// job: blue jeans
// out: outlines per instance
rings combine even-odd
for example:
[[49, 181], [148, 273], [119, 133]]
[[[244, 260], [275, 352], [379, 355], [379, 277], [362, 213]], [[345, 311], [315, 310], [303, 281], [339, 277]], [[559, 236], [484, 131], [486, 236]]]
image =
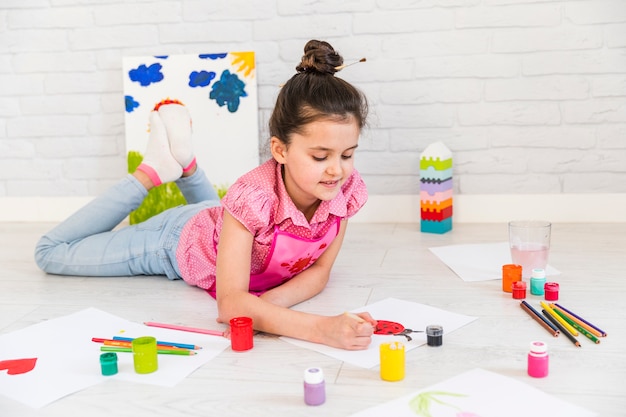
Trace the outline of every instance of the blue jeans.
[[117, 226], [134, 210], [140, 205], [147, 194], [146, 189], [130, 174], [115, 185], [47, 233], [39, 241], [35, 250], [35, 259], [38, 266], [44, 271], [51, 274], [87, 276], [109, 276], [164, 275], [171, 279], [181, 279], [180, 272], [176, 260], [176, 251], [181, 231], [189, 219], [203, 209], [221, 204], [219, 198], [203, 171], [198, 167], [197, 171], [189, 177], [180, 178], [176, 182], [188, 204], [167, 210], [141, 223], [112, 230]]

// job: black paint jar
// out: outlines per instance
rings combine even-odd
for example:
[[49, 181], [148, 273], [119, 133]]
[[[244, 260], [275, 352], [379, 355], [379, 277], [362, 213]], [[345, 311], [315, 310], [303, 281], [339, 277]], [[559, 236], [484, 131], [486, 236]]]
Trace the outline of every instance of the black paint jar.
[[443, 327], [440, 325], [430, 325], [426, 327], [427, 342], [428, 346], [441, 346], [443, 342]]

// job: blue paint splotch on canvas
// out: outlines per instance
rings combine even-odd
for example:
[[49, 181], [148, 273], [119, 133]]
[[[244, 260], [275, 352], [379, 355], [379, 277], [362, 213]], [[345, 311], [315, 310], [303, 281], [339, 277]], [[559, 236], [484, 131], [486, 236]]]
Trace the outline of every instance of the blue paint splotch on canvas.
[[140, 104], [138, 102], [134, 100], [133, 96], [129, 95], [125, 95], [124, 100], [125, 98], [125, 108], [126, 112], [130, 113], [134, 111]]
[[231, 74], [229, 70], [224, 70], [221, 75], [220, 80], [214, 83], [209, 98], [216, 101], [217, 104], [222, 108], [225, 104], [229, 112], [233, 113], [237, 111], [239, 107], [241, 97], [247, 97], [247, 94], [245, 90], [245, 83], [235, 74]]
[[208, 71], [203, 70], [199, 71], [192, 71], [189, 76], [189, 81], [188, 85], [193, 88], [196, 87], [205, 87], [209, 85], [212, 80], [216, 77], [216, 73], [213, 71]]
[[215, 53], [211, 54], [199, 54], [199, 58], [204, 59], [209, 59], [214, 60], [226, 58], [226, 56], [229, 54], [227, 53]]
[[140, 83], [140, 85], [146, 87], [153, 83], [161, 82], [164, 78], [162, 71], [162, 65], [159, 63], [155, 63], [148, 66], [142, 64], [138, 67], [129, 71], [129, 76], [131, 81]]

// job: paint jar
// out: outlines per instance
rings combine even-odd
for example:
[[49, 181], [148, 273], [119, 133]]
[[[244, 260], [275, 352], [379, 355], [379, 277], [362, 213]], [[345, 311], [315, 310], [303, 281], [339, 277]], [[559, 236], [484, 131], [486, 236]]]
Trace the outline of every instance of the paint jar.
[[158, 369], [157, 348], [157, 343], [156, 338], [148, 336], [136, 338], [131, 342], [133, 355], [134, 367], [135, 371], [140, 374], [145, 374], [154, 372]]
[[379, 348], [380, 350], [380, 376], [382, 380], [394, 382], [404, 379], [405, 373], [405, 348], [403, 343], [397, 341], [395, 342], [382, 343]]
[[100, 354], [100, 359], [101, 369], [102, 375], [107, 376], [114, 375], [118, 373], [118, 358], [116, 352], [108, 352]]
[[512, 285], [512, 295], [513, 299], [524, 299], [526, 298], [526, 294], [527, 288], [526, 282], [522, 281], [517, 281], [519, 282], [514, 282]]
[[304, 400], [306, 404], [314, 406], [323, 404], [326, 398], [325, 389], [325, 383], [323, 371], [317, 367], [306, 368], [304, 375]]
[[534, 341], [530, 343], [530, 350], [528, 354], [528, 375], [537, 378], [542, 378], [548, 376], [549, 358], [547, 351], [547, 345], [541, 341]]
[[546, 282], [546, 277], [545, 270], [540, 268], [536, 268], [531, 271], [530, 286], [530, 290], [531, 294], [536, 295], [544, 295], [544, 286]]
[[502, 266], [502, 288], [504, 292], [512, 292], [512, 282], [522, 281], [522, 266], [514, 264], [507, 264]]
[[557, 301], [559, 297], [559, 284], [555, 282], [547, 282], [544, 286], [544, 290], [545, 294], [544, 296], [546, 301]]
[[435, 347], [442, 345], [443, 339], [443, 327], [440, 325], [430, 325], [426, 327], [427, 345]]
[[253, 346], [253, 322], [251, 318], [247, 317], [236, 317], [230, 320], [231, 336], [230, 334], [231, 342], [231, 347], [233, 351], [245, 351], [251, 349]]

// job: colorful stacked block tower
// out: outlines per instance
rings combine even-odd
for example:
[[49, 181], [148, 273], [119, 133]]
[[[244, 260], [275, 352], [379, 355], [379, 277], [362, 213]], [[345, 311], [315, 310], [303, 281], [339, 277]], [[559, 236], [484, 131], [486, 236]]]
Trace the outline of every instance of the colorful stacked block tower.
[[452, 200], [453, 187], [452, 172], [452, 152], [441, 142], [435, 142], [427, 147], [420, 156], [420, 209], [421, 213], [420, 228], [422, 232], [442, 234], [452, 230], [452, 213], [453, 209]]

